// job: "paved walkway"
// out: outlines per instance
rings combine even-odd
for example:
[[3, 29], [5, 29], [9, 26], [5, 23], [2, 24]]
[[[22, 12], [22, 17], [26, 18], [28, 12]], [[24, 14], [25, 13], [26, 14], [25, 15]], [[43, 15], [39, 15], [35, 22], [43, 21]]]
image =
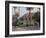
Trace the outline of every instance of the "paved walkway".
[[18, 27], [12, 26], [12, 30], [15, 31], [22, 31], [33, 30], [39, 30], [41, 28], [37, 26], [33, 26], [23, 27]]

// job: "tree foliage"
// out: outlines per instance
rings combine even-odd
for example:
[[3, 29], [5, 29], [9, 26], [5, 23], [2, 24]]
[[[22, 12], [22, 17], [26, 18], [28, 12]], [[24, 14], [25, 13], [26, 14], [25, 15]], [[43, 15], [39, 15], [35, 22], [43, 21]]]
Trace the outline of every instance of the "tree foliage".
[[35, 13], [33, 17], [32, 17], [35, 21], [40, 22], [40, 12], [36, 12], [38, 13]]

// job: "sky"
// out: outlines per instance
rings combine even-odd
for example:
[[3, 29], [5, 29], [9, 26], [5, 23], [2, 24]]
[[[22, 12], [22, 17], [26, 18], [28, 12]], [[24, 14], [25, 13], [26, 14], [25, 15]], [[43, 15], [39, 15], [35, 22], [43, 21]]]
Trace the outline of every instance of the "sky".
[[[30, 12], [27, 10], [26, 11], [26, 7], [17, 7], [15, 10], [13, 7], [13, 13], [11, 14], [16, 15], [14, 14], [19, 12], [20, 16], [18, 17], [21, 17], [25, 14]], [[36, 13], [37, 11], [41, 11], [37, 8], [33, 8], [33, 10], [31, 10], [31, 13]]]

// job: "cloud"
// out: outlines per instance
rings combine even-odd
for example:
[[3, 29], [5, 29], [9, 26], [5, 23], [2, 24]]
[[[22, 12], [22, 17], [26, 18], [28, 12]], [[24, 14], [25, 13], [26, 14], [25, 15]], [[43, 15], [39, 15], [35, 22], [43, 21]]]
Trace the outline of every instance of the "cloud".
[[35, 13], [41, 10], [38, 9], [40, 8], [33, 8], [35, 9], [31, 10], [31, 13]]

